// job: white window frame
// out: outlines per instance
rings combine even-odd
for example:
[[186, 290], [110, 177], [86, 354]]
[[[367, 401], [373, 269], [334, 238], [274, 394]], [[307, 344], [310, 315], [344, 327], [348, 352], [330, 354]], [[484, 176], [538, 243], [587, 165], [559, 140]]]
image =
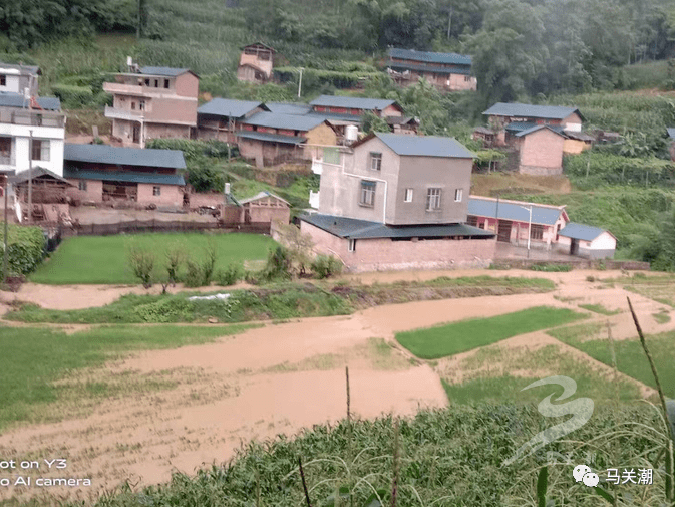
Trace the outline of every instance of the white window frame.
[[351, 252], [355, 252], [356, 246], [356, 239], [348, 239], [348, 251]]
[[370, 152], [370, 170], [373, 171], [381, 172], [382, 160], [382, 153], [374, 152]]
[[413, 189], [411, 188], [407, 188], [405, 189], [404, 202], [408, 203], [412, 202], [413, 198]]
[[430, 212], [437, 211], [441, 210], [441, 205], [442, 189], [437, 187], [427, 189], [426, 206], [426, 211]]
[[376, 185], [374, 182], [364, 181], [366, 180], [362, 181], [361, 180], [360, 191], [359, 205], [364, 207], [373, 208], [375, 204], [375, 199]]
[[462, 189], [455, 189], [455, 193], [454, 200], [456, 202], [460, 202], [462, 201], [462, 197], [463, 191]]

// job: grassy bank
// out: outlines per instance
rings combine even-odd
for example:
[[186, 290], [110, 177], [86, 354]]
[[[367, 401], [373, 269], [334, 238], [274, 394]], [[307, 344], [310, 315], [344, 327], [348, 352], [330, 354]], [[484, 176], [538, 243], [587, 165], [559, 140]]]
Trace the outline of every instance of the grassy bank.
[[50, 284], [129, 284], [138, 283], [132, 272], [127, 259], [128, 251], [132, 246], [150, 250], [155, 254], [155, 262], [154, 273], [155, 279], [166, 279], [165, 256], [168, 248], [179, 245], [196, 261], [200, 261], [209, 242], [213, 242], [217, 250], [218, 256], [216, 271], [234, 262], [242, 263], [247, 260], [265, 260], [269, 248], [276, 244], [270, 237], [260, 235], [239, 233], [225, 234], [175, 233], [145, 233], [147, 234], [104, 236], [84, 236], [65, 239], [55, 252], [30, 277], [32, 282]]
[[141, 323], [174, 322], [204, 322], [214, 318], [222, 322], [238, 322], [256, 320], [348, 314], [357, 309], [384, 304], [422, 300], [553, 291], [555, 284], [550, 280], [531, 278], [478, 276], [454, 278], [442, 277], [426, 282], [402, 282], [384, 285], [358, 285], [298, 283], [275, 284], [248, 290], [227, 290], [231, 295], [229, 299], [189, 300], [192, 295], [203, 296], [207, 293], [183, 293], [172, 295], [126, 295], [106, 306], [72, 310], [55, 310], [45, 309], [33, 304], [20, 304], [18, 308], [8, 313], [5, 319], [26, 322], [79, 323]]
[[172, 348], [211, 341], [221, 336], [239, 333], [252, 326], [246, 325], [195, 327], [175, 326], [128, 326], [98, 327], [69, 334], [48, 328], [26, 327], [0, 327], [0, 380], [3, 387], [0, 391], [0, 429], [17, 422], [39, 423], [60, 418], [65, 412], [52, 409], [51, 404], [64, 400], [76, 400], [76, 404], [85, 404], [92, 398], [107, 397], [118, 393], [120, 388], [127, 390], [152, 390], [175, 387], [169, 382], [139, 375], [132, 379], [135, 383], [115, 384], [93, 380], [68, 386], [57, 386], [55, 381], [80, 369], [99, 366], [112, 357], [127, 354], [132, 351], [145, 349]]
[[586, 317], [582, 314], [565, 308], [555, 308], [542, 306], [488, 318], [478, 318], [464, 320], [440, 326], [396, 333], [396, 338], [398, 342], [418, 357], [429, 359], [438, 358], [454, 354], [493, 343], [500, 340], [522, 334], [565, 324]]

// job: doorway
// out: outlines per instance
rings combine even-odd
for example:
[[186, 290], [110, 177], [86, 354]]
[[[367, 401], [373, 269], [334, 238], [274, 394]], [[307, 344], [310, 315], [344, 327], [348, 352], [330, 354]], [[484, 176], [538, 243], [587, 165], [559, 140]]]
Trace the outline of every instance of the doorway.
[[501, 242], [505, 242], [510, 243], [511, 239], [512, 221], [499, 220], [498, 223], [497, 240]]

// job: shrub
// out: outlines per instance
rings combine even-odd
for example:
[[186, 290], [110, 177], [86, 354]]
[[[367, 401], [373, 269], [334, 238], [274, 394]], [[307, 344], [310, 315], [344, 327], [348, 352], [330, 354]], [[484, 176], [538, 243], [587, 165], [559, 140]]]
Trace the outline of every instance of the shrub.
[[194, 311], [194, 304], [186, 299], [179, 297], [169, 297], [150, 303], [139, 305], [134, 308], [134, 312], [143, 322], [154, 323], [161, 323], [187, 321], [191, 320], [191, 315]]
[[201, 264], [202, 282], [203, 285], [209, 285], [211, 281], [215, 267], [217, 259], [217, 248], [215, 243], [210, 239], [205, 249], [207, 254]]
[[[41, 227], [27, 227], [16, 225], [9, 225], [8, 230], [7, 246], [8, 260], [8, 270], [10, 275], [24, 275], [33, 271], [40, 263], [44, 257], [44, 253], [46, 241], [43, 233]], [[0, 264], [4, 253], [4, 227], [0, 227]]]
[[169, 283], [175, 284], [178, 279], [178, 272], [180, 268], [185, 262], [187, 258], [187, 251], [183, 245], [173, 245], [169, 246], [165, 254], [166, 258], [166, 268]]
[[219, 285], [226, 286], [232, 285], [239, 281], [244, 275], [243, 268], [241, 265], [234, 263], [236, 264], [230, 264], [227, 268], [219, 270], [216, 275], [216, 281]]
[[186, 264], [186, 275], [184, 280], [185, 286], [190, 287], [198, 287], [202, 285], [204, 277], [203, 276], [202, 269], [199, 263], [198, 263], [192, 259], [187, 259]]
[[155, 258], [154, 253], [149, 250], [145, 250], [134, 245], [130, 247], [128, 254], [128, 260], [134, 275], [141, 280], [143, 287], [147, 288], [152, 285], [152, 281], [151, 281]]
[[342, 263], [332, 255], [328, 256], [324, 255], [318, 255], [312, 263], [312, 270], [317, 278], [322, 279], [341, 273], [342, 269]]
[[535, 264], [529, 268], [535, 271], [548, 272], [568, 272], [572, 270], [572, 266], [568, 264]]
[[275, 250], [270, 250], [266, 266], [261, 273], [261, 276], [265, 279], [269, 281], [277, 279], [291, 279], [291, 257], [287, 248], [280, 245]]

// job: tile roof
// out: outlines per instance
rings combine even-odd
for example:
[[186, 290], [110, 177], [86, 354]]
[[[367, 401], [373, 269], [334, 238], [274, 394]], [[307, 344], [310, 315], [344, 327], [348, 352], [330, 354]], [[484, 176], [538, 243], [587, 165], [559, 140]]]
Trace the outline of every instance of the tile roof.
[[431, 238], [454, 237], [489, 238], [494, 237], [494, 233], [463, 224], [399, 226], [394, 227], [381, 223], [323, 214], [302, 215], [300, 219], [341, 238], [358, 239], [397, 238], [401, 239], [417, 237], [422, 238]]
[[313, 108], [308, 104], [298, 103], [276, 102], [266, 102], [265, 104], [270, 111], [274, 113], [291, 114], [303, 115], [309, 113]]
[[311, 130], [323, 122], [324, 118], [321, 116], [308, 115], [286, 114], [261, 111], [242, 121], [243, 123], [276, 129], [290, 130], [306, 132]]
[[[21, 108], [25, 107], [27, 108], [30, 103], [30, 99], [25, 99], [24, 95], [20, 93], [0, 91], [0, 106]], [[38, 104], [45, 110], [61, 110], [60, 100], [55, 97], [38, 97], [37, 100]]]
[[558, 233], [562, 236], [581, 240], [592, 241], [606, 231], [601, 228], [570, 222]]
[[386, 66], [395, 69], [407, 69], [426, 72], [432, 72], [444, 74], [453, 74], [470, 75], [470, 69], [467, 67], [458, 67], [448, 68], [425, 64], [410, 64], [388, 60]]
[[482, 113], [488, 115], [544, 118], [563, 119], [575, 112], [582, 116], [577, 107], [569, 106], [536, 105], [520, 103], [506, 103], [498, 102]]
[[388, 106], [395, 103], [395, 101], [391, 99], [355, 97], [329, 95], [322, 95], [310, 102], [310, 105], [315, 106], [343, 107], [347, 108], [364, 109], [374, 110], [372, 109], [383, 110]]
[[529, 207], [532, 206], [532, 223], [542, 225], [554, 225], [565, 211], [564, 206], [558, 207], [526, 203], [525, 202], [505, 201], [493, 199], [470, 196], [468, 202], [467, 216], [475, 216], [488, 217], [527, 223], [530, 219], [530, 214]]
[[307, 139], [303, 137], [278, 135], [266, 133], [244, 131], [236, 132], [236, 136], [241, 138], [248, 139], [286, 144], [298, 145], [304, 143]]
[[388, 51], [390, 58], [397, 58], [411, 60], [415, 60], [432, 63], [458, 64], [467, 65], [471, 65], [471, 56], [454, 53], [443, 53], [422, 51], [410, 50], [395, 48], [390, 48]]
[[509, 132], [516, 133], [521, 132], [532, 129], [537, 126], [537, 123], [531, 122], [512, 122], [504, 127], [504, 130]]
[[177, 76], [187, 72], [193, 72], [188, 68], [178, 68], [166, 67], [144, 66], [139, 69], [140, 73], [143, 74], [163, 76]]
[[75, 169], [68, 167], [64, 167], [64, 178], [83, 180], [106, 181], [114, 181], [136, 183], [185, 186], [185, 181], [182, 175], [172, 174], [140, 173], [128, 171], [82, 170]]
[[373, 134], [393, 151], [400, 156], [417, 156], [451, 158], [466, 158], [471, 159], [476, 156], [454, 139], [447, 137], [421, 136], [401, 135], [381, 133]]
[[148, 149], [125, 148], [102, 145], [87, 145], [65, 144], [64, 151], [64, 162], [80, 162], [106, 164], [114, 165], [182, 169], [186, 168], [183, 152], [175, 150]]
[[198, 108], [198, 113], [239, 118], [264, 104], [262, 102], [254, 101], [247, 101], [223, 98], [218, 97], [203, 105]]
[[266, 191], [262, 191], [252, 197], [238, 201], [241, 205], [258, 200], [264, 198], [268, 197], [272, 197], [278, 199], [286, 204], [290, 207], [290, 203], [284, 199], [272, 193]]

